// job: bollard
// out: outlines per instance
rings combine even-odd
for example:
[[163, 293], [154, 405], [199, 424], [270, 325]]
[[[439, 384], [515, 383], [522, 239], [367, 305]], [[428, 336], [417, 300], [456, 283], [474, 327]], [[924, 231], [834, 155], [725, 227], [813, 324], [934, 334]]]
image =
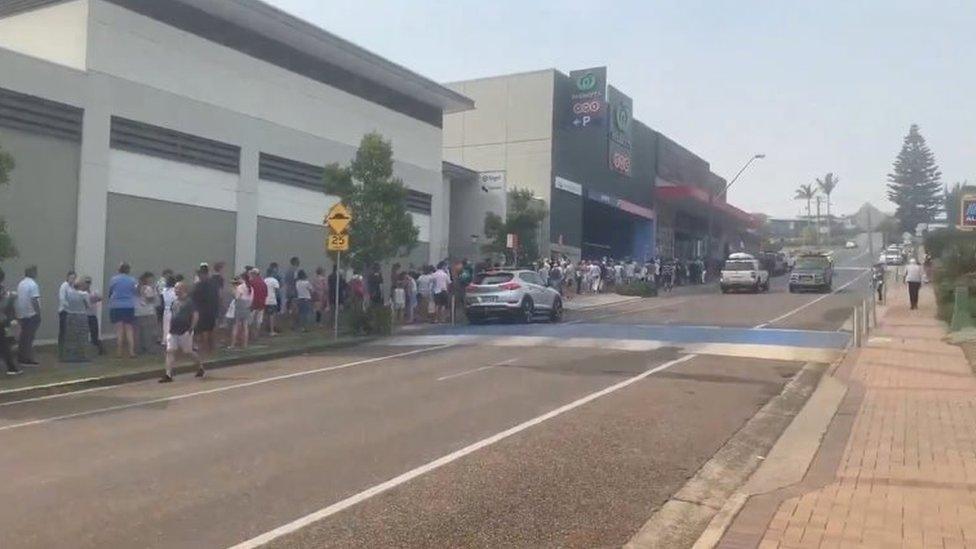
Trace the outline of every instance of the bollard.
[[852, 342], [854, 347], [860, 347], [859, 338], [859, 332], [858, 325], [859, 327], [858, 310], [855, 306], [852, 313]]

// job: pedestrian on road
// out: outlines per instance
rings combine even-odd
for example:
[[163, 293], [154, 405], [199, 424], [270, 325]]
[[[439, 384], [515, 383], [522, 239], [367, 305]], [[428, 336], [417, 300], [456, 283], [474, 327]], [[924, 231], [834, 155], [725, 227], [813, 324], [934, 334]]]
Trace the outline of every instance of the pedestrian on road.
[[905, 270], [904, 280], [908, 285], [910, 304], [910, 309], [914, 310], [918, 308], [918, 300], [919, 290], [923, 280], [924, 272], [922, 267], [915, 258], [911, 258]]
[[110, 322], [115, 326], [117, 346], [117, 358], [122, 358], [123, 350], [127, 345], [129, 358], [135, 358], [135, 310], [138, 293], [138, 282], [129, 274], [131, 269], [128, 263], [122, 262], [119, 267], [117, 274], [110, 280], [108, 292]]
[[23, 372], [16, 365], [12, 355], [11, 344], [11, 338], [8, 338], [6, 328], [15, 322], [15, 304], [16, 296], [12, 293], [7, 291], [3, 284], [5, 277], [4, 271], [0, 268], [0, 357], [4, 362], [6, 366], [7, 375], [17, 375]]
[[40, 288], [36, 281], [37, 273], [37, 266], [30, 266], [25, 269], [25, 276], [18, 284], [16, 293], [15, 312], [20, 329], [18, 341], [18, 360], [20, 364], [31, 365], [37, 365], [34, 355], [33, 346], [36, 333], [41, 323], [40, 306]]
[[192, 357], [197, 366], [196, 377], [201, 378], [205, 377], [205, 372], [200, 355], [194, 351], [193, 343], [194, 331], [198, 325], [200, 316], [189, 296], [188, 289], [186, 283], [181, 281], [174, 288], [176, 299], [172, 305], [172, 315], [169, 332], [166, 336], [166, 371], [164, 375], [159, 381], [165, 383], [173, 381], [173, 369], [178, 352]]

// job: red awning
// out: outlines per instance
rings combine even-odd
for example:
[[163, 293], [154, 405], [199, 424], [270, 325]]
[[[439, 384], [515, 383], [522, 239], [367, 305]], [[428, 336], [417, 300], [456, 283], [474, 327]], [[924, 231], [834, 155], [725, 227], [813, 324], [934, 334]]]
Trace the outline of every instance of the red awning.
[[[700, 212], [703, 208], [707, 211], [709, 204], [709, 195], [707, 191], [696, 187], [683, 185], [667, 186], [660, 185], [655, 188], [655, 196], [657, 200], [663, 201], [684, 209]], [[717, 214], [723, 216], [735, 223], [748, 226], [755, 226], [758, 222], [752, 215], [723, 201], [715, 201], [711, 204]]]

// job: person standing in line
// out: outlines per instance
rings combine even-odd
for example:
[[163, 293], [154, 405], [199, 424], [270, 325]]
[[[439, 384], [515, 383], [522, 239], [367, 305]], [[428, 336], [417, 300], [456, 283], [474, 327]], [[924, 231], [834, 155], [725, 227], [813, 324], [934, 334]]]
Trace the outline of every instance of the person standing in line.
[[11, 376], [21, 374], [22, 370], [18, 368], [14, 360], [11, 345], [11, 340], [7, 334], [7, 327], [15, 323], [15, 306], [16, 296], [4, 288], [5, 272], [0, 268], [0, 357], [6, 365], [6, 373]]
[[108, 291], [109, 315], [110, 321], [116, 329], [117, 358], [123, 358], [123, 349], [127, 347], [129, 358], [135, 358], [135, 327], [136, 323], [135, 312], [136, 303], [138, 298], [138, 283], [130, 274], [131, 267], [128, 263], [122, 262], [119, 267], [117, 273], [110, 279]]
[[89, 294], [85, 290], [85, 284], [81, 281], [76, 281], [73, 287], [69, 288], [65, 296], [65, 325], [63, 339], [59, 351], [59, 361], [72, 363], [89, 361], [86, 351], [89, 337], [88, 312], [91, 307]]
[[328, 280], [325, 274], [324, 267], [318, 266], [315, 271], [315, 275], [311, 281], [313, 289], [313, 308], [315, 316], [315, 324], [321, 324], [328, 308]]
[[58, 292], [58, 314], [59, 318], [58, 331], [58, 340], [59, 354], [64, 338], [67, 301], [68, 294], [74, 287], [76, 280], [76, 274], [74, 270], [69, 270], [66, 275], [65, 279], [60, 286]]
[[267, 318], [269, 335], [273, 337], [279, 335], [276, 326], [276, 320], [278, 316], [279, 310], [280, 283], [277, 277], [277, 263], [272, 263], [267, 270], [264, 282], [266, 286], [266, 295], [264, 316]]
[[198, 269], [196, 282], [193, 288], [191, 296], [193, 307], [198, 316], [193, 333], [199, 342], [199, 348], [202, 356], [207, 356], [213, 352], [214, 346], [214, 332], [219, 312], [220, 303], [218, 282], [211, 279], [209, 265], [203, 262]]
[[904, 280], [908, 286], [910, 305], [910, 309], [914, 310], [918, 309], [918, 300], [920, 287], [923, 280], [924, 272], [922, 267], [915, 258], [911, 258], [905, 270]]
[[166, 282], [160, 294], [160, 301], [162, 310], [161, 325], [161, 331], [163, 344], [165, 348], [166, 337], [169, 332], [170, 325], [172, 318], [172, 305], [176, 299], [175, 286], [177, 282], [176, 277], [171, 274], [166, 277]]
[[404, 279], [408, 277], [406, 272], [398, 272], [397, 278], [392, 281], [393, 292], [391, 298], [391, 303], [393, 308], [394, 320], [395, 324], [401, 324], [405, 318], [406, 300], [406, 283]]
[[307, 327], [312, 317], [312, 285], [307, 276], [304, 270], [299, 269], [296, 274], [296, 280], [295, 284], [296, 292], [296, 308], [298, 317], [297, 322], [297, 328], [303, 332], [307, 332]]
[[174, 366], [178, 352], [192, 357], [197, 367], [196, 377], [201, 378], [205, 377], [205, 372], [200, 355], [193, 348], [194, 331], [199, 321], [199, 314], [189, 296], [186, 283], [179, 281], [174, 287], [174, 294], [176, 298], [173, 302], [171, 308], [172, 315], [169, 330], [165, 337], [166, 343], [166, 370], [164, 375], [158, 382], [163, 383], [173, 382], [174, 377]]
[[34, 354], [33, 345], [36, 334], [41, 322], [40, 289], [36, 281], [37, 273], [37, 266], [30, 266], [25, 269], [25, 276], [18, 284], [16, 293], [15, 312], [20, 329], [18, 341], [18, 360], [20, 364], [29, 365], [37, 365]]
[[252, 292], [247, 280], [249, 273], [244, 273], [240, 276], [234, 277], [232, 284], [234, 300], [228, 310], [227, 316], [232, 322], [232, 327], [230, 343], [227, 349], [234, 350], [240, 341], [239, 348], [246, 349], [249, 344], [249, 324], [252, 301]]
[[252, 295], [250, 323], [252, 327], [250, 337], [252, 341], [257, 340], [260, 336], [261, 330], [263, 325], [269, 290], [265, 281], [261, 276], [259, 268], [252, 268], [249, 272], [249, 278], [251, 286]]
[[438, 266], [437, 270], [432, 274], [432, 292], [436, 310], [434, 322], [447, 322], [448, 318], [450, 305], [449, 290], [451, 280], [450, 276], [447, 272], [447, 266], [446, 262], [441, 262]]
[[432, 309], [434, 305], [432, 301], [432, 292], [433, 284], [432, 275], [433, 269], [428, 265], [422, 268], [422, 273], [417, 280], [417, 291], [419, 298], [419, 312], [421, 320], [426, 322], [431, 320], [432, 316]]
[[158, 333], [157, 306], [160, 301], [156, 288], [153, 272], [146, 272], [138, 279], [138, 295], [135, 308], [136, 326], [136, 336], [137, 342], [136, 349], [138, 354], [152, 354], [155, 350], [155, 346], [159, 344], [160, 338]]
[[411, 324], [415, 322], [415, 316], [417, 305], [417, 298], [418, 292], [417, 281], [411, 272], [406, 272], [404, 275], [406, 299], [406, 322]]
[[558, 262], [554, 262], [549, 271], [549, 286], [556, 290], [561, 297], [563, 294], [564, 277], [563, 269]]
[[293, 318], [292, 326], [293, 330], [297, 325], [294, 315], [297, 309], [297, 303], [292, 302], [297, 298], [296, 284], [297, 278], [297, 272], [300, 266], [300, 261], [298, 257], [292, 257], [281, 282], [282, 288], [281, 314]]
[[382, 306], [384, 302], [382, 292], [382, 286], [384, 281], [379, 263], [374, 263], [367, 278], [367, 290], [369, 297], [370, 303], [375, 306]]
[[99, 322], [97, 304], [103, 299], [98, 293], [92, 290], [92, 278], [89, 276], [84, 276], [81, 281], [83, 283], [82, 290], [88, 295], [87, 306], [87, 324], [90, 344], [95, 346], [99, 355], [104, 355], [105, 350], [100, 338]]

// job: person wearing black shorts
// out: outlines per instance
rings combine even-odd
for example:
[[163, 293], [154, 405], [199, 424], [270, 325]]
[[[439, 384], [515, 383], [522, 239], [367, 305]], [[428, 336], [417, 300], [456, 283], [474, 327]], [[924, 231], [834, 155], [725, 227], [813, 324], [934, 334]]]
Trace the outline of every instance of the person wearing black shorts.
[[195, 310], [199, 316], [194, 332], [199, 341], [199, 348], [202, 353], [208, 354], [212, 353], [214, 345], [213, 333], [216, 326], [219, 308], [219, 288], [210, 274], [209, 265], [201, 264], [197, 274], [197, 282], [194, 286], [191, 299]]

